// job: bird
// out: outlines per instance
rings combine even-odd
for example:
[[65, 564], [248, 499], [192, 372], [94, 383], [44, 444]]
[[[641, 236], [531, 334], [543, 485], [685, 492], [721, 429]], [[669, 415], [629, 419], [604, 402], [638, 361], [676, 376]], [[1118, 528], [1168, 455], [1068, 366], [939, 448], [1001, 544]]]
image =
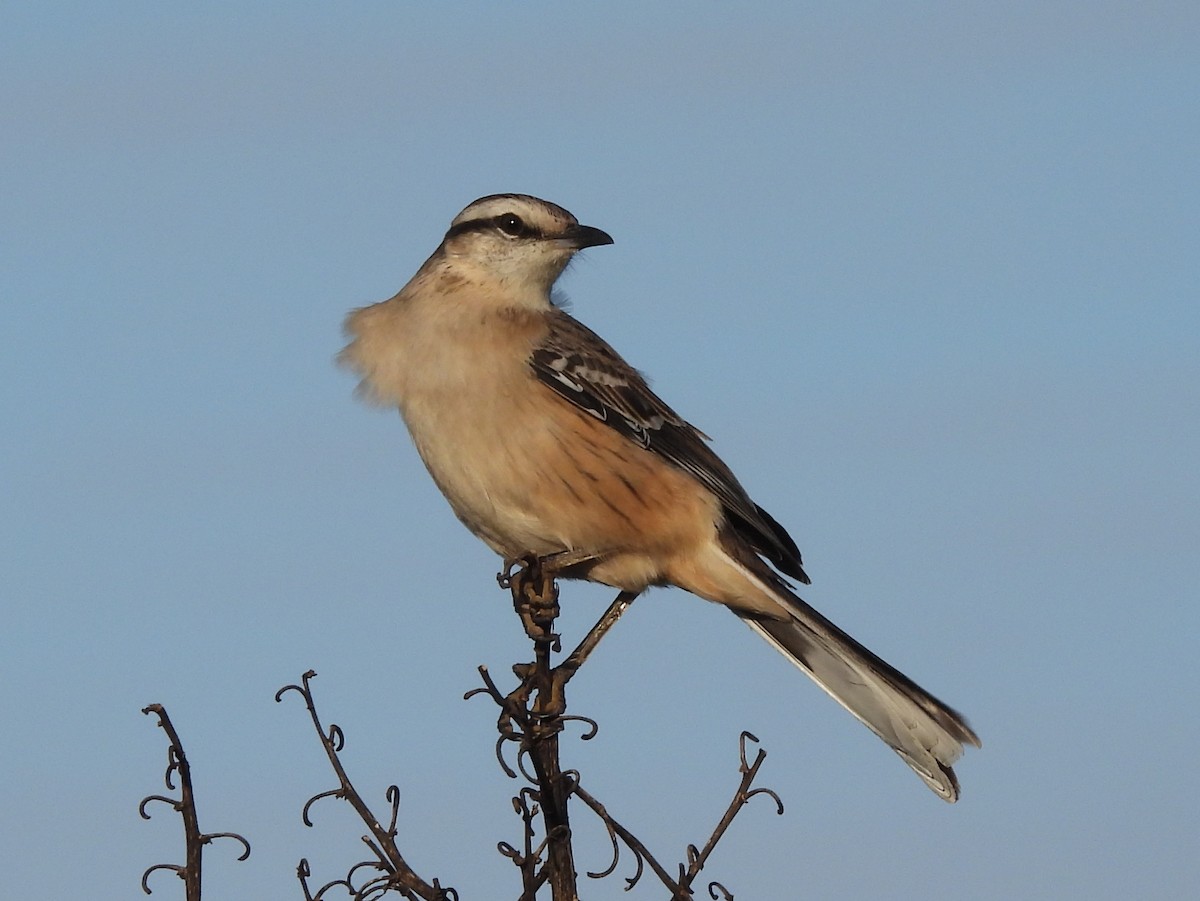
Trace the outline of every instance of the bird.
[[636, 595], [654, 586], [674, 586], [728, 608], [894, 750], [937, 796], [954, 803], [961, 793], [953, 767], [967, 745], [982, 746], [965, 718], [869, 650], [799, 597], [792, 583], [810, 584], [798, 547], [785, 528], [753, 500], [728, 466], [711, 449], [708, 436], [678, 415], [610, 345], [565, 310], [553, 286], [579, 251], [614, 243], [608, 232], [581, 223], [563, 207], [530, 195], [504, 192], [474, 200], [453, 219], [440, 244], [402, 289], [389, 299], [351, 311], [345, 321], [347, 343], [338, 360], [360, 376], [360, 391], [376, 404], [398, 408], [421, 460], [461, 523], [506, 561], [530, 557], [560, 561], [560, 576], [598, 582]]

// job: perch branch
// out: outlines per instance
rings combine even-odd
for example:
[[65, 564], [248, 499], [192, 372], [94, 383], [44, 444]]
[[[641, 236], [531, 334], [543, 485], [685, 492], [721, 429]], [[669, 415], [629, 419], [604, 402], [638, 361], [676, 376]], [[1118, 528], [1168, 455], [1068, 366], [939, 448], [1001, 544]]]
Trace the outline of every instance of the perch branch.
[[[514, 608], [534, 646], [535, 661], [512, 667], [520, 685], [506, 696], [501, 692], [485, 666], [478, 669], [485, 685], [466, 694], [467, 698], [484, 692], [499, 706], [497, 756], [503, 771], [513, 779], [520, 773], [531, 785], [513, 799], [514, 809], [522, 817], [525, 833], [522, 853], [506, 842], [498, 848], [522, 870], [523, 900], [533, 898], [541, 886], [549, 882], [554, 901], [575, 901], [578, 897], [568, 802], [578, 780], [573, 774], [562, 772], [558, 739], [566, 724], [573, 721], [585, 723], [584, 741], [594, 737], [598, 728], [594, 720], [566, 714], [565, 686], [636, 597], [636, 593], [622, 592], [583, 640], [557, 667], [552, 664], [552, 654], [561, 651], [561, 639], [553, 630], [559, 612], [556, 567], [578, 561], [551, 558], [547, 560], [528, 558], [508, 564], [498, 578], [500, 585], [511, 592]], [[545, 840], [534, 847], [532, 822], [540, 812]], [[515, 768], [504, 760], [503, 749], [506, 742], [518, 744]]]
[[[520, 685], [506, 696], [484, 666], [478, 668], [484, 684], [465, 695], [487, 694], [500, 708], [496, 754], [503, 771], [513, 779], [519, 774], [532, 784], [512, 800], [525, 828], [523, 850], [502, 842], [498, 849], [521, 869], [523, 881], [522, 901], [531, 901], [542, 885], [549, 881], [555, 901], [577, 898], [567, 801], [573, 794], [597, 815], [606, 828], [612, 847], [612, 860], [602, 871], [586, 873], [590, 878], [602, 878], [615, 873], [623, 844], [634, 856], [635, 873], [625, 878], [627, 890], [634, 888], [649, 867], [671, 893], [672, 901], [685, 901], [694, 897], [694, 883], [741, 808], [755, 795], [764, 794], [775, 800], [778, 814], [783, 812], [783, 804], [771, 789], [752, 787], [767, 753], [759, 748], [753, 762], [747, 760], [747, 741], [758, 742], [752, 734], [743, 731], [739, 741], [741, 784], [702, 850], [690, 844], [676, 876], [660, 863], [631, 831], [614, 819], [603, 804], [581, 786], [578, 773], [560, 769], [558, 737], [567, 721], [578, 720], [589, 726], [582, 739], [592, 739], [598, 728], [594, 720], [566, 714], [565, 686], [633, 602], [637, 594], [622, 591], [576, 648], [557, 667], [550, 664], [551, 653], [561, 650], [561, 639], [553, 630], [559, 611], [557, 584], [553, 581], [555, 559], [541, 561], [529, 557], [508, 566], [498, 578], [501, 586], [511, 591], [515, 609], [534, 646], [535, 661], [512, 667]], [[734, 898], [720, 882], [710, 882], [706, 889], [713, 900]], [[545, 840], [535, 848], [532, 822], [541, 811]], [[505, 761], [503, 748], [508, 741], [517, 744], [515, 768]]]

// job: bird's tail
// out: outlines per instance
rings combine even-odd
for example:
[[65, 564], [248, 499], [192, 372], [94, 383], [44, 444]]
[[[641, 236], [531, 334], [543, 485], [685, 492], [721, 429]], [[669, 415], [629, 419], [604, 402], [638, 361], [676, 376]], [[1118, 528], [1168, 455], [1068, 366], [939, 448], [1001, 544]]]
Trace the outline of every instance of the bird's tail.
[[949, 802], [957, 801], [960, 789], [951, 765], [962, 755], [964, 743], [979, 747], [979, 739], [961, 715], [910, 680], [797, 598], [790, 606], [791, 619], [783, 622], [742, 616], [744, 621], [816, 682], [827, 693], [889, 745], [940, 797]]
[[789, 585], [748, 549], [728, 544], [719, 552], [725, 564], [730, 564], [761, 593], [739, 591], [733, 604], [728, 589], [707, 596], [721, 599], [747, 624], [809, 676], [834, 699], [885, 742], [945, 801], [956, 802], [960, 789], [951, 765], [961, 757], [964, 745], [982, 746], [963, 716], [932, 695], [840, 629], [790, 590]]
[[961, 757], [965, 743], [978, 747], [981, 743], [962, 715], [946, 705], [841, 630], [791, 591], [790, 586], [749, 546], [728, 532], [666, 573], [666, 581], [728, 607], [886, 743], [944, 800], [955, 802], [960, 790], [951, 765]]

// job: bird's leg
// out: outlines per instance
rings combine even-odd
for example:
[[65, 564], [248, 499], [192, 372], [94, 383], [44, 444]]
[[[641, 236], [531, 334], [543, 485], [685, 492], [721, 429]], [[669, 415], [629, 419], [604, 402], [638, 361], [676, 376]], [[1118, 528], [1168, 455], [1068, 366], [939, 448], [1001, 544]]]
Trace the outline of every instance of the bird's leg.
[[558, 665], [549, 671], [549, 679], [545, 679], [543, 673], [537, 683], [539, 695], [534, 711], [539, 716], [555, 720], [566, 712], [565, 685], [580, 668], [606, 634], [638, 597], [638, 592], [622, 591], [575, 649]]
[[562, 727], [553, 720], [562, 713], [548, 706], [553, 682], [550, 658], [552, 653], [561, 651], [561, 642], [553, 627], [560, 610], [553, 570], [531, 553], [505, 562], [505, 569], [498, 577], [500, 584], [510, 590], [514, 607], [528, 636], [534, 645], [536, 658], [533, 662], [513, 665], [513, 671], [521, 683], [505, 700], [505, 710], [528, 710], [532, 716], [531, 730], [542, 731], [543, 726], [554, 732]]
[[585, 563], [593, 563], [601, 560], [610, 555], [603, 552], [587, 551], [576, 549], [571, 549], [558, 552], [542, 557], [539, 561], [543, 569], [556, 574], [561, 574]]
[[560, 612], [555, 574], [565, 568], [603, 556], [571, 550], [539, 558], [531, 554], [505, 561], [505, 569], [498, 577], [500, 584], [511, 591], [514, 605], [529, 638], [534, 642], [537, 659], [534, 663], [514, 665], [513, 670], [522, 683], [508, 698], [511, 703], [525, 704], [536, 691], [537, 698], [532, 711], [542, 723], [555, 722], [565, 711], [565, 686], [608, 632], [638, 596], [639, 592], [622, 591], [570, 655], [556, 667], [550, 668], [549, 654], [561, 650], [560, 636], [553, 632], [553, 625]]
[[557, 636], [547, 631], [559, 613], [557, 587], [554, 583], [555, 577], [579, 565], [603, 559], [608, 554], [573, 549], [558, 552], [539, 557], [531, 552], [504, 560], [503, 568], [496, 578], [502, 588], [511, 590], [515, 606], [530, 639], [536, 641], [553, 638], [555, 651], [560, 650]]
[[638, 597], [641, 592], [621, 591], [613, 601], [605, 612], [570, 655], [555, 668], [555, 680], [559, 685], [559, 690], [580, 668], [606, 634]]

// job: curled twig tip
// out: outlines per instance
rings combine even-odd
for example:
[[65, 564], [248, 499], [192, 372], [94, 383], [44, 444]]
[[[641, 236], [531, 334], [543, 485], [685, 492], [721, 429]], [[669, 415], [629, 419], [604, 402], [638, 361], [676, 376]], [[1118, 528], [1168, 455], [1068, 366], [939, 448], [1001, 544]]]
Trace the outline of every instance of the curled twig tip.
[[400, 805], [400, 791], [398, 786], [394, 784], [389, 786], [386, 792], [386, 797], [391, 806], [391, 816], [389, 825], [387, 831], [388, 835], [394, 837], [397, 835], [397, 828], [398, 816]]
[[207, 844], [211, 843], [215, 839], [222, 838], [226, 838], [234, 840], [240, 843], [243, 848], [241, 855], [236, 859], [239, 861], [245, 861], [250, 856], [251, 850], [249, 842], [240, 834], [229, 832], [220, 832], [218, 833], [209, 833], [201, 836], [202, 843]]
[[[746, 751], [747, 741], [753, 742], [755, 745], [759, 744], [759, 739], [753, 734], [748, 731], [743, 730], [739, 738], [740, 771], [744, 773], [749, 771], [752, 767], [747, 761]], [[754, 766], [756, 767], [766, 755], [766, 751], [759, 748]]]
[[517, 778], [517, 772], [510, 766], [504, 758], [503, 750], [505, 745], [510, 739], [502, 734], [497, 740], [495, 747], [495, 754], [498, 761], [499, 765], [506, 776], [513, 779]]
[[305, 694], [304, 690], [300, 685], [292, 684], [288, 684], [279, 689], [274, 695], [274, 699], [277, 703], [281, 702], [285, 694], [290, 691], [295, 691], [303, 696]]
[[157, 801], [167, 804], [177, 811], [180, 809], [179, 802], [171, 798], [161, 795], [151, 795], [142, 799], [139, 805], [138, 811], [141, 817], [146, 820], [151, 820], [151, 815], [147, 810], [148, 802]]
[[754, 789], [746, 793], [745, 798], [748, 801], [757, 795], [766, 795], [775, 801], [777, 815], [783, 815], [784, 811], [784, 805], [780, 797], [774, 790], [765, 787]]
[[526, 761], [532, 763], [532, 759], [528, 748], [523, 746], [518, 749], [516, 758], [517, 768], [525, 779], [534, 784], [538, 783], [538, 778], [536, 773], [531, 773], [526, 768]]
[[309, 816], [309, 811], [316, 802], [327, 797], [335, 797], [340, 798], [344, 797], [343, 790], [339, 788], [330, 790], [316, 794], [307, 801], [302, 809], [302, 821], [305, 826], [312, 828], [314, 825]]
[[580, 735], [580, 740], [585, 741], [590, 741], [598, 734], [599, 728], [598, 722], [592, 718], [580, 715], [564, 715], [560, 717], [561, 723], [574, 722], [578, 722], [584, 724], [587, 728], [584, 734]]
[[146, 869], [143, 874], [141, 882], [141, 886], [145, 894], [151, 895], [153, 890], [149, 887], [148, 880], [152, 873], [159, 870], [168, 870], [173, 872], [181, 879], [186, 879], [186, 869], [180, 865], [162, 864], [156, 864]]

